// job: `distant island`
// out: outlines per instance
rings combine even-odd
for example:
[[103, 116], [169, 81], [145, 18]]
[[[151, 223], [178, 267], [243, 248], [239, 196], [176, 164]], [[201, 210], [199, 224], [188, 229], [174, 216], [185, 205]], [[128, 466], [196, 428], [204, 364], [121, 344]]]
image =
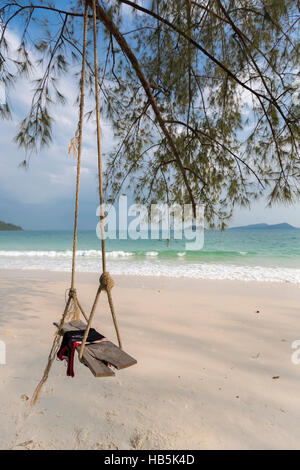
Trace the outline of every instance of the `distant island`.
[[2, 221], [0, 221], [0, 231], [20, 231], [24, 230], [20, 227], [10, 223], [6, 223]]
[[293, 226], [287, 223], [283, 223], [277, 224], [272, 225], [264, 223], [259, 223], [261, 224], [256, 224], [244, 226], [232, 227], [228, 229], [231, 230], [246, 230], [250, 229], [259, 230], [286, 230], [299, 230], [299, 228]]

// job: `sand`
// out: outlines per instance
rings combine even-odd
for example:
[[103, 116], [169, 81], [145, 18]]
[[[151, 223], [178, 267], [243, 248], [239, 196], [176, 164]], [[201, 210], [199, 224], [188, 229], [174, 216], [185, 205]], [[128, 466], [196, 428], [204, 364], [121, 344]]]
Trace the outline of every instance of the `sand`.
[[[125, 349], [138, 360], [138, 365], [118, 372], [115, 378], [96, 379], [76, 358], [74, 378], [66, 378], [64, 364], [56, 360], [38, 405], [32, 409], [26, 397], [31, 395], [43, 372], [54, 331], [52, 322], [58, 320], [64, 307], [65, 290], [69, 287], [69, 275], [65, 273], [51, 273], [35, 271], [1, 271], [0, 276], [0, 339], [6, 343], [7, 358], [6, 365], [0, 365], [0, 449], [300, 449], [300, 367], [291, 362], [292, 342], [300, 338], [299, 289], [298, 285], [227, 281], [212, 281], [126, 277], [116, 277], [114, 295]], [[97, 285], [97, 276], [82, 273], [77, 276], [79, 297], [86, 308], [90, 307]], [[103, 298], [95, 320], [95, 328], [114, 339], [114, 334], [107, 306]]]

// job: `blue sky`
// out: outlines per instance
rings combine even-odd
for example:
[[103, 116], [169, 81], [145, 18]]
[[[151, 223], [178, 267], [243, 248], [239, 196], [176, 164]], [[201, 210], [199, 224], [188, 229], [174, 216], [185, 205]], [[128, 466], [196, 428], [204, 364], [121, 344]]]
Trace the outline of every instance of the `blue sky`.
[[[69, 103], [64, 107], [58, 107], [53, 110], [55, 119], [54, 138], [51, 147], [45, 149], [38, 155], [32, 155], [29, 168], [25, 170], [19, 167], [20, 162], [24, 159], [24, 151], [19, 149], [13, 141], [19, 121], [30, 104], [31, 97], [30, 90], [31, 85], [23, 81], [18, 83], [12, 94], [14, 107], [13, 120], [6, 122], [1, 121], [0, 143], [0, 220], [15, 223], [29, 230], [66, 230], [72, 228], [74, 200], [76, 161], [68, 155], [68, 147], [76, 129], [78, 117], [78, 107], [74, 105], [76, 93], [76, 84], [70, 77], [62, 79], [59, 87], [66, 95]], [[94, 229], [98, 221], [96, 217], [97, 197], [97, 164], [95, 123], [91, 121], [85, 126], [82, 165], [82, 170], [80, 194], [80, 229]], [[262, 222], [273, 223], [287, 222], [300, 227], [300, 203], [292, 207], [279, 206], [271, 208], [266, 208], [266, 201], [262, 200], [252, 206], [251, 210], [241, 209], [236, 209], [231, 225], [243, 225]], [[113, 144], [113, 135], [108, 123], [102, 120], [103, 146], [104, 152], [109, 150]], [[16, 39], [15, 33], [10, 32], [10, 37], [12, 44]]]

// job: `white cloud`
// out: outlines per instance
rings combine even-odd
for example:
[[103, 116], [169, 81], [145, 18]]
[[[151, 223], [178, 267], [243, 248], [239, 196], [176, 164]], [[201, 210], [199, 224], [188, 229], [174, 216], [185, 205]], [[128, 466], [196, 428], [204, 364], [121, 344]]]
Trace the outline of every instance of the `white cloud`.
[[[11, 92], [11, 99], [13, 106], [13, 119], [1, 125], [0, 172], [0, 188], [1, 194], [16, 202], [27, 204], [39, 204], [44, 205], [60, 199], [67, 199], [71, 200], [74, 196], [74, 191], [76, 171], [76, 160], [68, 156], [68, 149], [70, 141], [74, 136], [78, 121], [78, 105], [74, 105], [78, 93], [76, 81], [70, 76], [60, 78], [58, 88], [66, 95], [67, 101], [66, 106], [58, 105], [52, 108], [51, 113], [55, 121], [53, 129], [53, 141], [50, 147], [42, 150], [39, 155], [33, 155], [30, 160], [29, 169], [25, 171], [19, 167], [19, 163], [24, 160], [24, 151], [18, 148], [12, 140], [16, 133], [18, 124], [28, 111], [32, 100], [32, 84], [23, 79], [18, 82], [16, 86]], [[96, 173], [97, 169], [97, 160], [95, 122], [91, 120], [85, 124], [83, 132], [83, 142], [81, 180], [81, 197], [86, 200], [91, 196], [91, 187], [97, 189]], [[113, 133], [109, 124], [102, 119], [103, 152], [107, 151], [113, 146]], [[15, 34], [10, 32], [9, 39], [11, 46], [16, 48], [18, 44], [18, 39]], [[93, 103], [87, 98], [86, 109], [92, 109]], [[39, 70], [35, 70], [35, 78], [40, 75]]]

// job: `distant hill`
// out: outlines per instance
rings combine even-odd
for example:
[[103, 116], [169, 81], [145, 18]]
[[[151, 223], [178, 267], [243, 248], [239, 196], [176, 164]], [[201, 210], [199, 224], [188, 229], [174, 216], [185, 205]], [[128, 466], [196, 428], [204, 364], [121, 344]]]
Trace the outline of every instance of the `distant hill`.
[[0, 221], [0, 231], [20, 231], [24, 230], [20, 227], [13, 224], [2, 222], [4, 221]]
[[300, 230], [300, 229], [291, 225], [287, 223], [283, 223], [271, 225], [264, 223], [260, 223], [262, 224], [256, 224], [244, 226], [232, 227], [228, 229], [231, 230], [246, 230], [250, 229], [257, 230], [279, 230], [277, 229], [286, 230]]

